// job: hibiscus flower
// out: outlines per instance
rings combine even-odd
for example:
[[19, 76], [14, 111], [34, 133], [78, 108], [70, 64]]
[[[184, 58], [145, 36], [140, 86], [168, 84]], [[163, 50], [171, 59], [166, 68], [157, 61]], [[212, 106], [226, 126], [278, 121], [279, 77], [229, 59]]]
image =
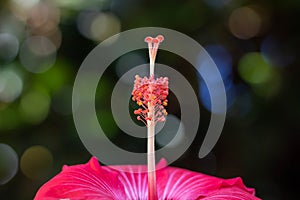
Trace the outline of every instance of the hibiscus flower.
[[155, 38], [148, 37], [144, 40], [148, 43], [150, 63], [150, 76], [142, 78], [137, 75], [135, 81], [132, 93], [132, 99], [141, 107], [134, 111], [137, 116], [137, 120], [142, 121], [147, 127], [147, 166], [139, 165], [133, 165], [115, 166], [112, 168], [108, 166], [100, 166], [98, 160], [94, 157], [86, 164], [82, 164], [69, 167], [65, 165], [61, 173], [42, 186], [35, 196], [35, 200], [51, 200], [56, 199], [67, 200], [81, 200], [85, 199], [90, 200], [102, 199], [121, 200], [155, 200], [159, 199], [164, 200], [219, 200], [223, 199], [228, 200], [257, 200], [258, 198], [254, 196], [254, 190], [246, 187], [240, 178], [228, 179], [222, 179], [183, 169], [172, 167], [167, 167], [165, 159], [160, 161], [159, 166], [155, 166], [155, 127], [156, 123], [165, 121], [165, 116], [168, 114], [165, 108], [168, 104], [167, 96], [169, 92], [168, 89], [168, 77], [154, 78], [154, 71], [155, 59], [160, 42], [165, 39], [160, 35]]
[[[92, 157], [88, 163], [71, 166], [64, 166], [62, 171], [39, 189], [34, 200], [55, 200], [59, 199], [64, 200], [68, 199], [73, 200], [93, 200], [100, 199], [123, 200], [148, 200], [148, 186], [147, 182], [148, 176], [147, 172], [142, 172], [148, 166], [138, 165], [133, 165], [115, 166], [111, 168], [108, 166], [100, 166], [97, 158]], [[165, 160], [161, 160], [158, 164], [156, 173], [157, 195], [159, 200], [260, 200], [254, 194], [254, 189], [248, 188], [244, 185], [241, 178], [225, 179], [215, 177], [196, 172], [174, 167], [168, 167]]]

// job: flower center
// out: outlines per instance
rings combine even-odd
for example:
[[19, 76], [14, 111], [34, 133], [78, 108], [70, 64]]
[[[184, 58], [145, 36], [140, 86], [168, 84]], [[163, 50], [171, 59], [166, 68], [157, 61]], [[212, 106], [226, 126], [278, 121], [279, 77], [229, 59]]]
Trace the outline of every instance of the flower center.
[[[165, 121], [165, 115], [167, 115], [166, 109], [163, 107], [168, 105], [167, 95], [168, 95], [168, 77], [162, 77], [155, 79], [153, 75], [149, 77], [142, 78], [136, 75], [135, 80], [132, 100], [137, 102], [137, 105], [142, 106], [133, 112], [137, 115], [137, 119], [141, 121], [147, 125], [147, 121], [152, 121], [153, 123]], [[154, 116], [149, 116], [149, 106], [153, 108]]]

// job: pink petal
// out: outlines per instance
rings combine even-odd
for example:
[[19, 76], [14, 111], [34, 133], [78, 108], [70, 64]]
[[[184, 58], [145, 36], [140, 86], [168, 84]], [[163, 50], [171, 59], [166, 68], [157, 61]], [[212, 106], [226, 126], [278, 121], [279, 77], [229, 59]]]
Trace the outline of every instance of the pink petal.
[[118, 173], [112, 172], [107, 172], [106, 170], [102, 170], [96, 158], [92, 157], [88, 163], [69, 167], [64, 165], [62, 172], [60, 173], [48, 182], [42, 186], [36, 195], [34, 199], [36, 200], [53, 199], [64, 199], [66, 198], [79, 200], [80, 199], [124, 199], [125, 195], [123, 186], [120, 183], [118, 179]]
[[251, 194], [237, 187], [232, 187], [230, 188], [224, 188], [220, 189], [217, 191], [212, 193], [208, 196], [204, 198], [200, 198], [198, 199], [205, 200], [258, 200], [260, 199]]
[[[48, 200], [57, 199], [73, 199], [77, 200], [82, 199], [116, 199], [114, 200], [132, 199], [147, 200], [148, 195], [146, 166], [138, 165], [113, 166], [113, 168], [105, 166], [101, 168], [96, 158], [93, 157], [88, 163], [69, 167], [64, 167], [61, 173], [42, 186], [36, 195], [35, 200], [39, 200], [44, 199]], [[159, 199], [163, 200], [168, 199], [176, 200], [177, 199], [182, 199], [225, 200], [259, 200], [254, 195], [254, 190], [246, 187], [240, 178], [228, 179], [229, 180], [214, 177], [199, 173], [183, 169], [172, 167], [167, 167], [166, 160], [161, 160], [157, 167], [159, 169], [156, 173], [157, 179], [157, 190]]]
[[[241, 178], [227, 179], [223, 179], [183, 169], [171, 167], [167, 167], [168, 175], [167, 180], [163, 181], [165, 185], [163, 186], [164, 190], [161, 194], [159, 194], [160, 199], [200, 199], [213, 198], [213, 195], [222, 195], [222, 191], [225, 195], [220, 199], [236, 199], [244, 197], [249, 200], [259, 200], [254, 195], [254, 190], [246, 187], [242, 182]], [[232, 198], [230, 198], [230, 192], [232, 192]]]
[[203, 198], [199, 198], [199, 199], [208, 200], [234, 200], [258, 200], [260, 199], [254, 196], [255, 192], [254, 189], [248, 188], [244, 185], [241, 178], [234, 178], [232, 179], [224, 180], [219, 190], [217, 190], [209, 194], [207, 197]]
[[202, 174], [178, 168], [168, 167], [167, 170], [167, 175], [166, 180], [158, 180], [158, 184], [164, 184], [163, 187], [164, 189], [160, 195], [161, 199], [196, 199], [200, 196], [204, 196], [210, 193], [210, 192], [218, 189], [221, 182], [219, 179]]

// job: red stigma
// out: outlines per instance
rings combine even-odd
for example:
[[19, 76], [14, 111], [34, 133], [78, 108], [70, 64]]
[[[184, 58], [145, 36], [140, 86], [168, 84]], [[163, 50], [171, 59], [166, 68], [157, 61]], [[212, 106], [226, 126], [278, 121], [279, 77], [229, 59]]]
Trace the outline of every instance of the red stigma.
[[145, 40], [145, 42], [149, 43], [152, 42], [153, 38], [151, 37], [146, 37]]

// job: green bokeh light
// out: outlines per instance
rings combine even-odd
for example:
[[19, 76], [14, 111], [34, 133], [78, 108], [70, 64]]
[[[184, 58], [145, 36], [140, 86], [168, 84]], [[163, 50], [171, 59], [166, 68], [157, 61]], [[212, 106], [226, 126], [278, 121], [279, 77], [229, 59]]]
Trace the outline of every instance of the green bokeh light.
[[46, 177], [52, 168], [53, 164], [53, 157], [51, 152], [46, 148], [42, 146], [38, 145], [37, 146], [33, 146], [27, 149], [23, 154], [20, 161], [20, 167], [23, 174], [29, 178], [34, 180], [38, 179], [42, 179]]
[[23, 96], [20, 103], [20, 110], [23, 117], [24, 121], [35, 124], [39, 123], [45, 119], [48, 114], [50, 105], [50, 98], [48, 94], [46, 92], [42, 91], [30, 91], [30, 92]]
[[282, 86], [282, 79], [281, 75], [278, 71], [274, 70], [272, 70], [270, 78], [267, 81], [262, 84], [258, 84], [252, 85], [254, 92], [259, 96], [267, 98], [273, 97], [279, 93]]
[[247, 54], [246, 54], [240, 59], [238, 69], [240, 75], [243, 80], [251, 84], [260, 84], [265, 82], [269, 80], [271, 76], [272, 69], [271, 69], [270, 65], [265, 62], [261, 54], [257, 52], [252, 52]]

